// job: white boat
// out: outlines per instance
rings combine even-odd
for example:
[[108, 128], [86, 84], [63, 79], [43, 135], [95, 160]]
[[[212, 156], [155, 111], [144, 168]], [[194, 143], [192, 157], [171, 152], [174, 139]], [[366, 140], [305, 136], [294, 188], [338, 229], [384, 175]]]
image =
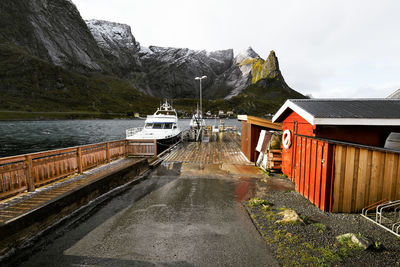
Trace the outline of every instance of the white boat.
[[181, 131], [178, 124], [177, 112], [172, 107], [166, 100], [165, 103], [161, 105], [153, 115], [148, 115], [145, 121], [144, 127], [139, 127], [126, 130], [126, 139], [131, 140], [157, 140], [157, 151], [161, 152], [166, 149], [170, 145], [175, 143], [181, 139]]

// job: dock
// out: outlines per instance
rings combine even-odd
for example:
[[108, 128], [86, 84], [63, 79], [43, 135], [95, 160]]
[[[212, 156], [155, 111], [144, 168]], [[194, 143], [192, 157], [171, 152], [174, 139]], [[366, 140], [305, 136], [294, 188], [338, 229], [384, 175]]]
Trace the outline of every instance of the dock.
[[240, 137], [238, 134], [229, 132], [223, 132], [211, 134], [205, 138], [208, 142], [189, 142], [170, 153], [165, 159], [165, 161], [172, 162], [207, 164], [221, 164], [226, 163], [247, 165], [251, 162], [248, 161], [240, 150]]
[[[179, 165], [180, 176], [184, 177], [205, 175], [222, 178], [238, 176], [239, 177], [246, 176], [261, 177], [263, 172], [248, 161], [240, 149], [240, 135], [235, 132], [211, 133], [204, 138], [205, 142], [183, 142], [178, 145], [157, 159], [157, 156], [144, 157], [142, 152], [139, 157], [127, 152], [132, 151], [132, 142], [126, 144], [125, 149], [119, 140], [119, 156], [108, 162], [106, 157], [110, 158], [111, 153], [104, 153], [104, 159], [99, 166], [81, 172], [77, 171], [68, 176], [43, 185], [36, 185], [33, 192], [26, 191], [4, 199], [0, 201], [0, 255], [7, 251], [9, 244], [21, 242], [33, 234], [44, 230], [52, 224], [92, 200], [123, 184], [130, 183], [135, 180], [146, 179], [143, 175], [156, 159], [168, 168]], [[40, 161], [45, 160], [39, 155], [24, 155], [11, 158], [20, 160], [16, 164], [22, 165], [21, 159], [28, 158]], [[1, 179], [7, 178], [6, 173], [13, 170], [10, 166], [10, 158], [3, 158], [7, 163], [3, 166]], [[56, 159], [65, 160], [65, 155], [58, 153], [44, 152], [48, 155], [54, 155]], [[46, 166], [50, 169], [49, 164], [55, 164], [55, 158], [51, 158]], [[81, 148], [72, 148], [68, 150], [81, 152]], [[112, 145], [102, 145], [106, 148], [114, 149]], [[58, 175], [60, 167], [55, 167], [56, 173]], [[27, 168], [21, 167], [25, 174]], [[42, 171], [33, 171], [39, 175]], [[96, 149], [96, 153], [102, 152]], [[35, 164], [30, 163], [34, 168]], [[78, 157], [80, 153], [75, 153]]]

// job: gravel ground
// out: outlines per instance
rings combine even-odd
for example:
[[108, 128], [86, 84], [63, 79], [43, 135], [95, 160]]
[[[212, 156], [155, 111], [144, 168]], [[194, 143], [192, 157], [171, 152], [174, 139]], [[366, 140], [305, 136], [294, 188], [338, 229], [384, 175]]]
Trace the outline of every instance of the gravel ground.
[[[258, 182], [257, 197], [265, 202], [255, 203], [251, 200], [244, 204], [259, 232], [274, 251], [275, 255], [282, 265], [287, 266], [303, 265], [315, 266], [328, 265], [341, 266], [400, 266], [400, 239], [394, 235], [376, 225], [357, 214], [331, 213], [323, 212], [298, 193], [292, 190], [278, 191], [268, 189], [268, 179], [280, 179], [278, 178], [268, 178], [263, 182]], [[368, 250], [363, 250], [349, 243], [341, 244], [336, 240], [336, 236], [346, 233], [354, 233], [371, 240], [373, 245]], [[281, 224], [275, 222], [283, 217], [276, 214], [285, 209], [291, 209], [296, 211], [304, 221], [304, 223], [289, 223]]]

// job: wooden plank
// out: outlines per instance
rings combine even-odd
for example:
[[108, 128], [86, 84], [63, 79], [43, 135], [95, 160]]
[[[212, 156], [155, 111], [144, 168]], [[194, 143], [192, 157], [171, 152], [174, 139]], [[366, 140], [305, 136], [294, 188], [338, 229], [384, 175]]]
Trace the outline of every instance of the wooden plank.
[[398, 156], [397, 167], [397, 173], [396, 178], [397, 176], [395, 189], [394, 191], [396, 192], [394, 193], [395, 195], [395, 199], [400, 199], [400, 155]]
[[301, 137], [297, 136], [296, 137], [297, 141], [297, 145], [296, 152], [297, 150], [295, 161], [296, 162], [295, 165], [296, 166], [295, 171], [295, 190], [298, 192], [300, 192], [300, 188], [301, 172], [301, 156], [302, 146]]
[[397, 179], [399, 178], [397, 174], [398, 174], [397, 172], [399, 161], [399, 154], [393, 154], [393, 160], [392, 173], [392, 177], [391, 186], [389, 192], [389, 199], [394, 200], [396, 200], [396, 187]]
[[375, 203], [370, 200], [370, 189], [371, 185], [372, 165], [372, 160], [373, 152], [372, 150], [368, 150], [367, 170], [367, 177], [365, 183], [365, 198], [364, 202], [366, 203], [366, 207], [367, 206], [373, 203]]
[[106, 162], [109, 163], [111, 162], [111, 155], [112, 151], [110, 151], [110, 143], [106, 143]]
[[354, 163], [353, 168], [354, 168], [353, 175], [352, 187], [351, 202], [351, 212], [356, 212], [357, 192], [358, 174], [359, 156], [360, 152], [360, 148], [357, 148], [356, 146], [355, 151]]
[[306, 166], [305, 171], [305, 177], [304, 196], [308, 199], [309, 199], [310, 183], [310, 173], [311, 163], [312, 153], [311, 155], [312, 149], [312, 139], [308, 138], [307, 137], [306, 148], [306, 160], [305, 162]]
[[312, 140], [311, 149], [310, 169], [310, 184], [309, 199], [313, 204], [314, 202], [316, 178], [316, 170], [317, 150], [317, 142], [316, 140]]
[[334, 178], [335, 158], [335, 152], [336, 146], [337, 145], [328, 143], [328, 148], [327, 169], [327, 192], [326, 196], [327, 206], [325, 210], [331, 212], [332, 210], [332, 206], [333, 188]]
[[394, 185], [395, 181], [395, 177], [397, 169], [397, 167], [395, 171], [395, 161], [394, 163], [395, 154], [393, 153], [385, 153], [385, 159], [384, 172], [382, 181], [383, 185], [382, 192], [382, 198], [384, 198], [390, 200], [394, 200], [391, 195], [392, 188], [396, 185]]
[[321, 187], [320, 194], [320, 201], [319, 205], [320, 209], [326, 211], [329, 206], [329, 203], [327, 197], [326, 197], [328, 193], [327, 190], [329, 188], [328, 183], [330, 183], [330, 181], [328, 178], [328, 172], [327, 174], [328, 168], [327, 169], [328, 161], [328, 148], [329, 144], [327, 142], [323, 142], [323, 149], [321, 163], [321, 180], [320, 189]]
[[350, 212], [351, 210], [352, 195], [353, 189], [353, 177], [354, 173], [355, 157], [355, 148], [350, 146], [348, 146], [346, 150], [345, 172], [344, 179], [343, 202], [342, 211], [346, 212]]
[[322, 169], [322, 164], [321, 160], [323, 156], [323, 142], [321, 141], [317, 141], [317, 148], [316, 167], [316, 181], [314, 195], [314, 204], [318, 207], [320, 207], [321, 189]]
[[379, 186], [380, 188], [379, 182], [381, 173], [382, 155], [380, 151], [373, 151], [372, 154], [371, 175], [371, 180], [369, 189], [369, 199], [370, 203], [374, 203], [380, 200], [379, 197]]
[[28, 186], [28, 191], [31, 192], [35, 191], [35, 187], [34, 180], [32, 176], [32, 157], [33, 156], [30, 155], [26, 156], [25, 165], [26, 163], [26, 173], [25, 173], [27, 188]]
[[360, 149], [359, 156], [359, 160], [357, 168], [358, 168], [358, 177], [356, 185], [355, 206], [355, 210], [361, 210], [369, 204], [365, 202], [366, 196], [366, 185], [368, 181], [367, 181], [370, 177], [370, 169], [368, 169], [368, 154], [369, 154], [367, 149]]
[[344, 162], [345, 153], [344, 148], [342, 145], [336, 145], [335, 154], [335, 162], [334, 179], [334, 183], [332, 205], [332, 211], [335, 212], [339, 212], [342, 206], [342, 187], [341, 187], [343, 179], [344, 173], [344, 164], [341, 163]]
[[81, 174], [83, 173], [83, 164], [82, 153], [82, 149], [83, 148], [79, 147], [77, 149], [77, 161], [78, 169], [78, 173]]
[[300, 194], [304, 195], [304, 189], [305, 165], [306, 147], [306, 140], [303, 136], [301, 139], [301, 149], [300, 168], [300, 173], [299, 190]]
[[384, 183], [383, 185], [384, 179], [385, 164], [386, 158], [386, 153], [382, 151], [378, 151], [381, 155], [381, 160], [380, 164], [381, 164], [380, 168], [379, 177], [375, 177], [377, 178], [376, 184], [378, 184], [377, 191], [378, 189], [377, 196], [378, 200], [384, 199], [383, 195], [383, 191]]

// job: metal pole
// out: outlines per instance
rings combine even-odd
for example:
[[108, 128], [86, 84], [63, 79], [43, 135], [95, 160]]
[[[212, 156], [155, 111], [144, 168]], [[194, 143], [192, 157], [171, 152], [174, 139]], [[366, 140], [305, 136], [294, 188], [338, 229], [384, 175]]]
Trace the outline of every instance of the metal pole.
[[200, 80], [200, 119], [202, 119], [202, 77]]

